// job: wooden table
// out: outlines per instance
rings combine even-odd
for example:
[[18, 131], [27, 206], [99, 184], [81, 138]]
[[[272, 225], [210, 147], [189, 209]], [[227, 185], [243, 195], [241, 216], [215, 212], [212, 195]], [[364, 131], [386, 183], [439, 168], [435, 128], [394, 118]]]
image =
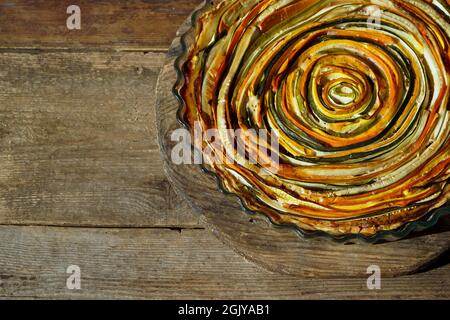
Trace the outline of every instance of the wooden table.
[[[205, 230], [201, 220], [175, 194], [165, 177], [157, 141], [154, 115], [156, 81], [167, 50], [179, 26], [201, 0], [75, 1], [81, 9], [81, 30], [68, 30], [66, 26], [66, 9], [73, 1], [49, 0], [45, 1], [9, 0], [0, 4], [0, 298], [305, 298], [450, 298], [450, 256], [443, 257], [421, 274], [389, 279], [382, 278], [382, 290], [367, 290], [366, 279], [321, 279], [292, 277], [266, 271], [241, 257]], [[75, 264], [81, 268], [81, 290], [68, 290], [66, 268]]]

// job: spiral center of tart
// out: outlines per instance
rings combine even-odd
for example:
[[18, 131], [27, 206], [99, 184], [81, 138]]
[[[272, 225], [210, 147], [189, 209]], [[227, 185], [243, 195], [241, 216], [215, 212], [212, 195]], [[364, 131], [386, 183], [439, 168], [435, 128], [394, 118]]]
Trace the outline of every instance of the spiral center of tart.
[[357, 92], [356, 88], [349, 84], [344, 82], [345, 83], [334, 85], [334, 86], [330, 88], [329, 95], [331, 101], [334, 102], [334, 105], [339, 108], [340, 107], [345, 107], [349, 105], [355, 101], [358, 93]]

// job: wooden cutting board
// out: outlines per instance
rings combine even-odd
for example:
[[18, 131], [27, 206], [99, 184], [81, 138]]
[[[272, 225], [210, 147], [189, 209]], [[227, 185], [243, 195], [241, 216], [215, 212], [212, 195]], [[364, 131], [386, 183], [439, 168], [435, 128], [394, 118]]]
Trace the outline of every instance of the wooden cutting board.
[[171, 160], [171, 151], [176, 142], [171, 141], [171, 133], [181, 127], [175, 116], [179, 105], [171, 90], [177, 78], [173, 63], [181, 52], [180, 37], [190, 26], [191, 16], [178, 31], [178, 37], [173, 41], [163, 68], [159, 76], [157, 87], [157, 101], [156, 112], [160, 147], [163, 155], [166, 174], [170, 182], [180, 197], [190, 205], [195, 212], [200, 214], [205, 223], [218, 238], [248, 259], [269, 270], [292, 275], [328, 278], [345, 277], [367, 277], [367, 267], [374, 265], [380, 267], [382, 276], [389, 277], [415, 273], [427, 267], [450, 250], [450, 218], [443, 218], [436, 227], [424, 233], [414, 234], [407, 238], [398, 241], [375, 244], [359, 243], [338, 243], [325, 239], [303, 239], [291, 230], [273, 227], [265, 219], [248, 215], [242, 210], [236, 197], [222, 193], [213, 177], [203, 172], [199, 165], [175, 165]]

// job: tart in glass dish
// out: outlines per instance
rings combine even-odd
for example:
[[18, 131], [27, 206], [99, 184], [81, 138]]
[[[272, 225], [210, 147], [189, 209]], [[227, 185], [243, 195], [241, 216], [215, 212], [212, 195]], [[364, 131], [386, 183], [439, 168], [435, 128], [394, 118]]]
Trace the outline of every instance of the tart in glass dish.
[[246, 210], [266, 216], [276, 225], [293, 227], [302, 234], [326, 234], [336, 238], [361, 237], [366, 239], [397, 238], [434, 225], [440, 216], [449, 212], [446, 204], [450, 199], [450, 5], [446, 0], [425, 1], [417, 0], [227, 0], [207, 3], [193, 15], [192, 28], [182, 40], [184, 51], [175, 64], [180, 75], [174, 91], [181, 102], [178, 117], [192, 135], [193, 146], [201, 151], [204, 168], [217, 176], [223, 191], [237, 195]]

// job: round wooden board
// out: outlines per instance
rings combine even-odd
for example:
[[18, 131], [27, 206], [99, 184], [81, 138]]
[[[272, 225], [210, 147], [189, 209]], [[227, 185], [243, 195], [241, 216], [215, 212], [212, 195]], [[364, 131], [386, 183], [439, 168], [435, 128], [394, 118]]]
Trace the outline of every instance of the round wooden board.
[[176, 80], [174, 61], [181, 52], [180, 36], [190, 27], [190, 17], [181, 28], [169, 51], [167, 60], [158, 78], [156, 115], [160, 145], [164, 159], [166, 173], [170, 182], [181, 198], [188, 202], [194, 211], [202, 215], [203, 220], [218, 238], [248, 259], [269, 270], [291, 275], [328, 278], [349, 277], [367, 277], [367, 268], [372, 265], [380, 266], [383, 277], [391, 277], [415, 273], [427, 267], [450, 250], [450, 219], [444, 217], [437, 226], [425, 233], [415, 234], [403, 240], [374, 244], [359, 243], [346, 245], [322, 238], [314, 239], [304, 239], [289, 229], [275, 228], [264, 219], [248, 215], [242, 210], [236, 197], [222, 193], [213, 177], [203, 172], [199, 165], [175, 165], [171, 160], [171, 152], [175, 142], [171, 142], [171, 133], [180, 127], [176, 114], [179, 104], [172, 92], [172, 88]]

